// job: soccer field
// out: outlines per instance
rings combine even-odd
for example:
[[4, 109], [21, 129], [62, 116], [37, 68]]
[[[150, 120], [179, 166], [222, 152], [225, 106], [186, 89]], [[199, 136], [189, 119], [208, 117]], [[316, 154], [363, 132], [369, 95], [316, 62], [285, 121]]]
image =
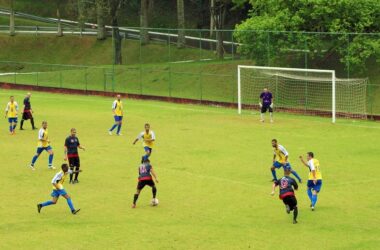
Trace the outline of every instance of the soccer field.
[[[36, 171], [31, 171], [28, 166], [35, 152], [37, 143], [37, 130], [31, 131], [29, 121], [25, 122], [23, 131], [18, 130], [16, 135], [10, 137], [6, 118], [0, 121], [1, 158], [0, 249], [249, 249], [378, 249], [380, 242], [378, 234], [380, 215], [378, 168], [378, 141], [380, 133], [380, 124], [375, 122], [340, 120], [333, 126], [330, 118], [309, 117], [275, 113], [275, 123], [260, 123], [258, 114], [246, 113], [240, 116], [232, 109], [124, 99], [125, 118], [122, 130], [123, 136], [109, 136], [107, 131], [113, 123], [111, 108], [112, 98], [41, 93], [34, 92], [31, 99], [36, 123], [39, 128], [42, 120], [47, 120], [51, 144], [55, 153], [54, 164], [57, 170], [47, 170], [47, 154], [43, 152], [36, 164]], [[72, 127], [76, 128], [82, 145], [86, 146], [86, 152], [80, 151], [82, 172], [79, 177], [80, 183], [75, 185], [65, 183], [65, 188], [71, 196], [75, 207], [82, 209], [76, 216], [72, 215], [65, 201], [62, 197], [55, 206], [44, 207], [39, 215], [36, 209], [36, 204], [50, 199], [51, 187], [50, 182], [63, 160], [63, 144]], [[273, 154], [271, 141], [275, 137], [290, 153], [290, 163], [304, 180], [296, 194], [299, 205], [299, 224], [293, 225], [291, 215], [286, 214], [284, 206], [277, 196], [270, 196], [271, 186], [271, 174], [269, 170]], [[142, 129], [145, 122], [149, 122], [156, 135], [156, 141], [151, 160], [161, 182], [157, 184], [159, 207], [150, 207], [151, 193], [149, 186], [143, 190], [135, 209], [130, 209], [137, 182], [137, 170], [143, 151], [142, 144], [132, 145], [133, 140]], [[298, 156], [308, 151], [313, 151], [320, 162], [323, 175], [323, 185], [315, 211], [310, 211], [305, 182], [309, 171], [299, 163]], [[11, 93], [22, 108], [22, 101], [26, 91], [0, 90], [0, 103], [4, 109]], [[277, 171], [278, 178], [283, 173]]]

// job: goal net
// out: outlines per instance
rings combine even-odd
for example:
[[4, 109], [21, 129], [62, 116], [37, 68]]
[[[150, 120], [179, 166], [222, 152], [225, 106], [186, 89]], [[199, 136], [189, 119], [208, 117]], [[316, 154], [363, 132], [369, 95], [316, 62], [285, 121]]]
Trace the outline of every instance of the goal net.
[[339, 79], [335, 77], [335, 70], [329, 70], [283, 68], [238, 65], [238, 111], [240, 115], [242, 109], [259, 109], [259, 97], [264, 88], [268, 88], [272, 94], [274, 99], [274, 108], [279, 111], [312, 115], [326, 116], [330, 116], [335, 123], [335, 117], [359, 118], [364, 120], [367, 116], [367, 83], [368, 79]]

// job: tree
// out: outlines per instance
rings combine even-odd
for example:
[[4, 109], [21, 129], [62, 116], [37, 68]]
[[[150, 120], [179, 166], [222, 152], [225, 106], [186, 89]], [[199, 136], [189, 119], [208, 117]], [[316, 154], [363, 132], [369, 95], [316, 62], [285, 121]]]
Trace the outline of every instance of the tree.
[[224, 57], [224, 49], [223, 45], [224, 41], [223, 34], [223, 30], [225, 21], [227, 6], [227, 4], [231, 1], [227, 0], [211, 0], [210, 4], [211, 22], [210, 20], [211, 25], [211, 29], [212, 31], [215, 27], [216, 33], [217, 46], [216, 49], [218, 59], [223, 59]]
[[14, 4], [14, 0], [10, 0], [10, 35], [13, 36], [15, 35], [15, 21]]
[[86, 9], [86, 4], [85, 0], [78, 0], [78, 23], [80, 31], [83, 31], [85, 27], [86, 15], [85, 13]]
[[[243, 44], [239, 49], [242, 54], [248, 55], [259, 64], [271, 64], [275, 62], [284, 62], [290, 51], [303, 51], [316, 67], [323, 67], [333, 58], [337, 58], [345, 66], [347, 71], [365, 72], [365, 63], [372, 57], [379, 58], [380, 39], [375, 36], [361, 33], [380, 32], [380, 0], [338, 0], [334, 1], [326, 0], [273, 1], [259, 0], [249, 0], [252, 7], [249, 18], [241, 24], [236, 26], [234, 35], [239, 43]], [[289, 58], [293, 63], [298, 57], [304, 57], [304, 54], [299, 53]], [[320, 32], [332, 32], [330, 33], [318, 33]]]
[[184, 47], [186, 42], [185, 37], [185, 30], [184, 32], [185, 26], [185, 21], [184, 4], [184, 0], [177, 0], [177, 10], [178, 28], [178, 35], [177, 46], [178, 48], [182, 48]]
[[62, 35], [63, 37], [63, 34], [61, 22], [60, 7], [60, 0], [56, 0], [56, 7], [57, 11], [56, 9], [57, 17], [57, 36], [61, 37]]
[[105, 18], [107, 3], [105, 0], [96, 0], [96, 7], [97, 25], [97, 39], [100, 40], [104, 40], [106, 37], [105, 22]]
[[114, 64], [122, 64], [122, 59], [121, 46], [122, 38], [119, 31], [118, 22], [118, 15], [121, 8], [124, 3], [125, 0], [108, 0], [108, 6], [109, 6], [112, 28], [113, 43], [114, 51]]
[[149, 0], [141, 0], [140, 17], [140, 28], [141, 28], [140, 32], [141, 40], [142, 44], [147, 44], [149, 41], [148, 24], [149, 6]]

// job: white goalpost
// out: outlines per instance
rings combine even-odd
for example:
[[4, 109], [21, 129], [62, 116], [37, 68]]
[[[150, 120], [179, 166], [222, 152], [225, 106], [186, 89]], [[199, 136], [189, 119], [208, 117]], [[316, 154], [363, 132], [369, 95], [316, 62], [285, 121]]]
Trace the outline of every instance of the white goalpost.
[[254, 66], [238, 65], [238, 84], [237, 88], [238, 98], [238, 113], [241, 114], [243, 109], [258, 109], [259, 96], [264, 88], [268, 88], [273, 95], [274, 99], [274, 105], [277, 111], [281, 111], [293, 113], [324, 116], [330, 116], [334, 124], [337, 117], [360, 118], [366, 118], [367, 86], [367, 79], [338, 79], [335, 74], [335, 70], [309, 69], [289, 68]]

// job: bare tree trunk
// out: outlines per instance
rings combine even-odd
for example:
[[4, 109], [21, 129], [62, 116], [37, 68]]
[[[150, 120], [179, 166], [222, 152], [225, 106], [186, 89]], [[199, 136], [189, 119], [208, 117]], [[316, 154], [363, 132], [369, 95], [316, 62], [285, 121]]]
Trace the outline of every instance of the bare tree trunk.
[[78, 0], [78, 24], [80, 31], [83, 31], [85, 26], [85, 1], [83, 0]]
[[122, 42], [122, 37], [120, 36], [118, 24], [118, 13], [123, 3], [123, 0], [112, 0], [114, 1], [109, 1], [110, 13], [110, 14], [112, 21], [112, 27], [113, 25], [112, 32], [113, 41], [114, 57], [114, 64], [122, 64], [122, 46], [121, 48]]
[[97, 39], [100, 40], [104, 40], [106, 37], [104, 17], [105, 13], [105, 5], [104, 0], [96, 0], [96, 4], [97, 20]]
[[[212, 38], [214, 27], [215, 29], [215, 0], [210, 0], [210, 39]], [[214, 47], [212, 42], [210, 42], [210, 48], [212, 51]]]
[[10, 15], [10, 36], [14, 36], [15, 34], [15, 21], [14, 4], [14, 0], [10, 0], [10, 10], [11, 8]]
[[149, 0], [141, 0], [140, 20], [140, 25], [141, 29], [140, 34], [142, 44], [147, 44], [149, 41], [148, 26], [148, 22], [149, 4]]
[[60, 3], [59, 5], [60, 0], [58, 0], [56, 1], [57, 7], [57, 20], [58, 18], [57, 25], [57, 35], [58, 37], [62, 37], [63, 35], [62, 27], [61, 23], [60, 8]]
[[178, 48], [182, 48], [184, 47], [186, 42], [185, 37], [185, 30], [184, 32], [185, 27], [185, 23], [184, 6], [184, 0], [177, 0], [177, 9], [178, 27], [178, 35], [177, 46]]

